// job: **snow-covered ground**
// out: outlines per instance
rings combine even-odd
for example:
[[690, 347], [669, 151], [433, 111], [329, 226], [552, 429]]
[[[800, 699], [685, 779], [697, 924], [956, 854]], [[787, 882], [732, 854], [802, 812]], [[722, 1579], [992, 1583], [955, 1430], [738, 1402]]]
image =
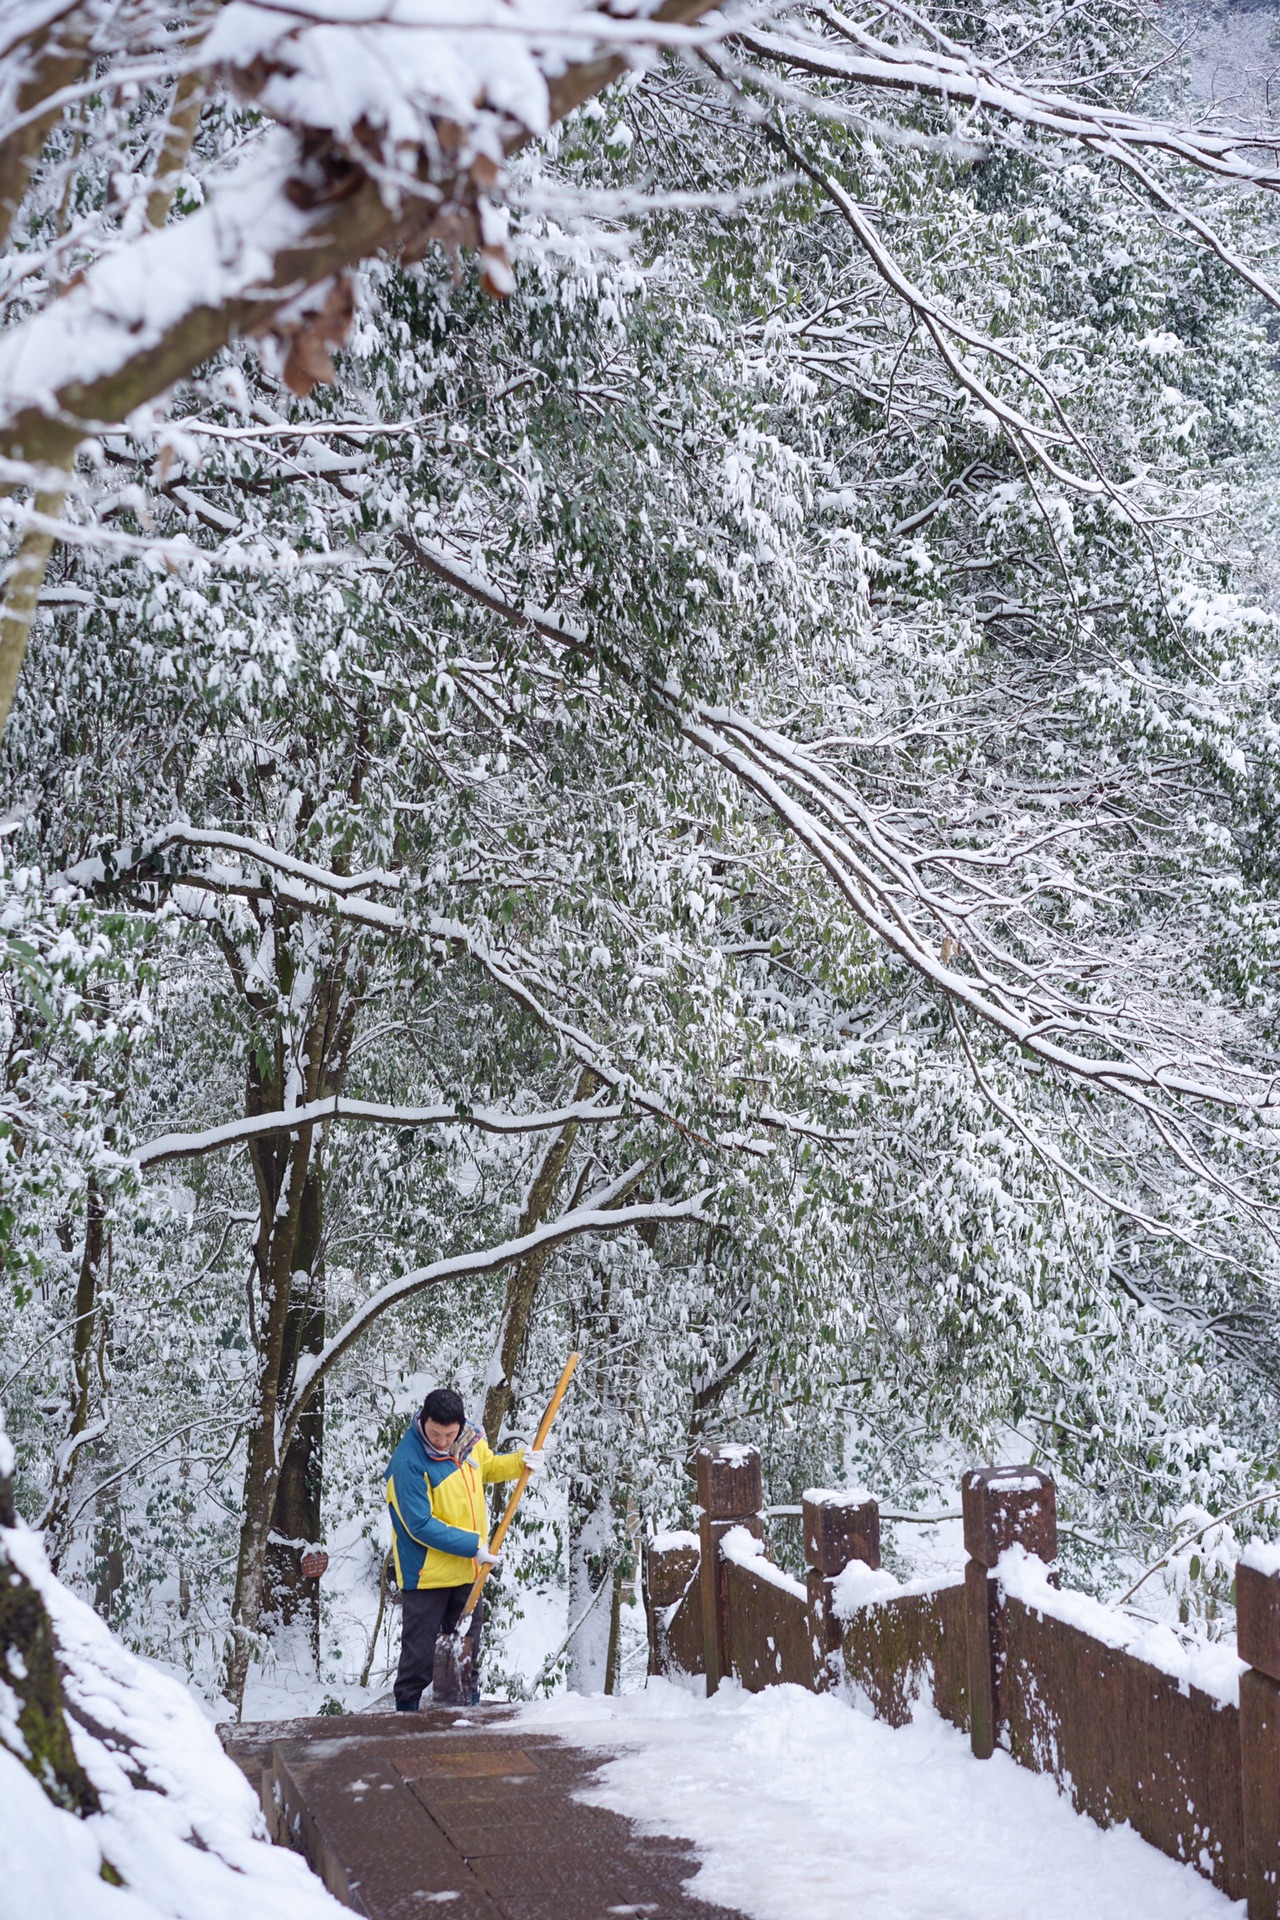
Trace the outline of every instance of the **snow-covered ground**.
[[[560, 1693], [521, 1708], [521, 1722], [605, 1753], [602, 1779], [590, 1796], [652, 1830], [690, 1838], [701, 1859], [696, 1892], [756, 1920], [946, 1920], [1219, 1920], [1239, 1911], [1192, 1870], [1164, 1858], [1128, 1830], [1104, 1832], [1072, 1811], [1051, 1780], [1025, 1772], [1000, 1752], [987, 1764], [973, 1761], [966, 1739], [924, 1707], [908, 1729], [890, 1730], [845, 1701], [781, 1687], [753, 1697], [727, 1685], [709, 1702], [693, 1689], [654, 1679], [646, 1688], [611, 1698]], [[103, 1812], [84, 1822], [54, 1808], [17, 1758], [0, 1743], [0, 1920], [325, 1920], [341, 1911], [298, 1857], [268, 1845], [252, 1792], [220, 1748], [194, 1694], [126, 1650], [93, 1613], [50, 1576], [34, 1534], [7, 1534], [8, 1550], [45, 1594], [66, 1663], [68, 1697], [96, 1730], [75, 1727], [75, 1749], [103, 1799]], [[554, 1623], [530, 1619], [529, 1656]], [[122, 1888], [102, 1878], [104, 1862], [126, 1882]], [[277, 1704], [296, 1713], [300, 1702], [291, 1695]]]
[[6, 1552], [45, 1597], [62, 1658], [67, 1701], [82, 1719], [71, 1721], [76, 1756], [98, 1792], [102, 1811], [83, 1820], [54, 1806], [18, 1756], [24, 1747], [14, 1694], [0, 1682], [0, 1920], [339, 1920], [343, 1910], [297, 1855], [269, 1844], [257, 1799], [240, 1771], [226, 1758], [195, 1694], [127, 1650], [94, 1613], [50, 1574], [38, 1536], [21, 1528], [3, 1535]]
[[908, 1728], [894, 1731], [838, 1699], [782, 1686], [754, 1696], [728, 1686], [709, 1702], [668, 1683], [653, 1680], [645, 1692], [614, 1698], [563, 1695], [522, 1708], [523, 1724], [616, 1752], [591, 1797], [660, 1833], [692, 1839], [703, 1861], [693, 1891], [761, 1920], [1064, 1920], [1223, 1920], [1243, 1912], [1195, 1872], [1164, 1857], [1127, 1828], [1104, 1831], [1071, 1810], [1050, 1779], [1025, 1772], [1002, 1752], [983, 1764], [972, 1759], [966, 1738], [926, 1708]]

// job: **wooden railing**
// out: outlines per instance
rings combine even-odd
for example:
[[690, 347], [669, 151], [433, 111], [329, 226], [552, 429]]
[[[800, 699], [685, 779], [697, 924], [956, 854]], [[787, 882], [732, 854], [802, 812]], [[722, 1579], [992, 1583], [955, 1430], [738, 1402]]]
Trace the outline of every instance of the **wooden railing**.
[[1058, 1549], [1053, 1480], [1032, 1466], [967, 1473], [962, 1488], [966, 1566], [953, 1576], [901, 1585], [880, 1568], [879, 1508], [865, 1491], [806, 1493], [802, 1507], [807, 1580], [801, 1585], [765, 1558], [760, 1455], [753, 1447], [719, 1447], [698, 1455], [700, 1532], [654, 1538], [645, 1553], [652, 1672], [705, 1676], [708, 1693], [730, 1675], [751, 1692], [780, 1683], [849, 1690], [882, 1720], [904, 1725], [921, 1697], [969, 1736], [974, 1756], [985, 1759], [999, 1745], [1026, 1768], [1053, 1774], [1076, 1807], [1105, 1826], [1125, 1821], [1161, 1851], [1196, 1867], [1233, 1899], [1246, 1899], [1249, 1920], [1280, 1920], [1280, 1556], [1269, 1550], [1246, 1555], [1237, 1568], [1237, 1645], [1186, 1653], [1169, 1631], [1143, 1629], [1082, 1594], [1059, 1591], [1052, 1567]]

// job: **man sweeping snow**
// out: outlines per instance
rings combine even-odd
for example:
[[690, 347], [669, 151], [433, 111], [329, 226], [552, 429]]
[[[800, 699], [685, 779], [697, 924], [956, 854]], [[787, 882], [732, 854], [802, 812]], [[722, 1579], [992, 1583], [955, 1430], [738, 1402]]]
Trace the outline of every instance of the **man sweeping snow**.
[[[390, 1461], [386, 1477], [386, 1498], [392, 1514], [394, 1566], [402, 1597], [401, 1651], [395, 1686], [396, 1711], [416, 1711], [431, 1679], [437, 1638], [455, 1629], [475, 1576], [483, 1565], [496, 1565], [500, 1556], [490, 1552], [485, 1486], [517, 1478], [523, 1467], [537, 1473], [543, 1464], [542, 1450], [530, 1448], [495, 1455], [478, 1429], [467, 1424], [462, 1399], [453, 1389], [437, 1388], [428, 1395]], [[477, 1604], [469, 1632], [477, 1672], [483, 1608]]]

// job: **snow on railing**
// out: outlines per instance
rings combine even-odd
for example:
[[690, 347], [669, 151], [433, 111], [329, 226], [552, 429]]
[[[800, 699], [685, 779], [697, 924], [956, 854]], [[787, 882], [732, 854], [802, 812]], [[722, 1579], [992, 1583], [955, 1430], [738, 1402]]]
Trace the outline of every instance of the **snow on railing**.
[[[1104, 1646], [1121, 1651], [1173, 1678], [1185, 1695], [1194, 1685], [1222, 1705], [1238, 1706], [1240, 1677], [1248, 1668], [1231, 1644], [1205, 1641], [1182, 1642], [1168, 1625], [1133, 1620], [1081, 1592], [1054, 1588], [1048, 1567], [1017, 1544], [1002, 1553], [995, 1573], [1005, 1598], [1014, 1598], [1042, 1618], [1050, 1618], [1074, 1627]], [[1280, 1572], [1280, 1549], [1266, 1549]]]
[[[766, 1513], [756, 1448], [704, 1449], [698, 1458], [699, 1532], [658, 1535], [646, 1548], [653, 1670], [705, 1673], [708, 1692], [730, 1678], [751, 1691], [783, 1681], [857, 1697], [881, 1718], [903, 1725], [924, 1694], [942, 1716], [967, 1732], [976, 1758], [1002, 1746], [1020, 1766], [1053, 1773], [1076, 1807], [1106, 1826], [1126, 1821], [1157, 1848], [1196, 1867], [1234, 1900], [1246, 1899], [1249, 1920], [1280, 1920], [1280, 1546], [1252, 1545], [1236, 1567], [1237, 1643], [1185, 1645], [1171, 1628], [1135, 1620], [1058, 1584], [1056, 1494], [1050, 1477], [1021, 1465], [968, 1472], [962, 1482], [965, 1564], [953, 1573], [899, 1581], [880, 1565], [880, 1505], [866, 1488], [806, 1490], [801, 1506], [806, 1574], [804, 1583], [770, 1562], [762, 1537]], [[661, 1592], [660, 1633], [651, 1625]]]
[[731, 1563], [747, 1569], [759, 1578], [806, 1603], [808, 1598], [806, 1586], [793, 1578], [767, 1559], [764, 1542], [749, 1532], [745, 1527], [739, 1526], [730, 1529], [720, 1542], [721, 1556]]

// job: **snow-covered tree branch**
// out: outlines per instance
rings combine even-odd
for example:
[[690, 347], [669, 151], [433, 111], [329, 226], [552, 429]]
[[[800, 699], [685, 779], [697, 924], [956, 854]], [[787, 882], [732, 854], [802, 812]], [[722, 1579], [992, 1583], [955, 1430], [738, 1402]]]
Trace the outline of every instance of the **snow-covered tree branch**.
[[[772, 1499], [859, 1474], [904, 1512], [947, 1508], [960, 1465], [1024, 1443], [1058, 1476], [1073, 1577], [1100, 1586], [1169, 1535], [1183, 1507], [1251, 1500], [1275, 1475], [1280, 814], [1274, 486], [1280, 394], [1261, 305], [1276, 283], [1275, 162], [1263, 98], [1222, 132], [1157, 25], [1110, 0], [1010, 17], [813, 6], [646, 13], [494, 7], [452, 40], [425, 7], [391, 19], [89, 2], [24, 9], [0, 67], [14, 143], [5, 153], [6, 616], [13, 695], [0, 826], [0, 1219], [18, 1506], [44, 1526], [62, 1578], [233, 1709], [288, 1672], [355, 1704], [378, 1602], [380, 1468], [428, 1385], [455, 1382], [495, 1445], [521, 1440], [567, 1349], [581, 1351], [554, 1497], [513, 1546], [584, 1630], [564, 1656], [576, 1683], [602, 1687], [617, 1667], [638, 1534], [688, 1519], [688, 1454], [703, 1439], [765, 1436]], [[300, 1557], [323, 1537], [338, 1578], [317, 1588]]]

